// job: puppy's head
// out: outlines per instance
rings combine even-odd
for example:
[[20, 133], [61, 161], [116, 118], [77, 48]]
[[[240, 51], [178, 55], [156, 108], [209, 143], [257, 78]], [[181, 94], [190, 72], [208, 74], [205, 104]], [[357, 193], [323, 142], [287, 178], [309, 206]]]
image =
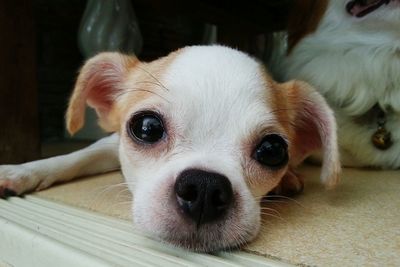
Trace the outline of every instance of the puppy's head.
[[287, 172], [298, 165], [305, 157], [315, 150], [322, 149], [325, 157], [322, 169], [322, 180], [329, 187], [336, 183], [339, 170], [334, 119], [323, 98], [305, 83], [297, 82], [278, 84], [272, 81], [262, 66], [247, 55], [229, 48], [216, 46], [185, 48], [150, 63], [140, 63], [136, 58], [115, 53], [100, 54], [87, 62], [81, 71], [67, 114], [67, 124], [70, 131], [75, 133], [82, 125], [85, 102], [97, 110], [100, 124], [105, 130], [118, 132], [120, 136], [120, 158], [122, 170], [133, 194], [134, 219], [138, 227], [170, 243], [198, 251], [209, 251], [238, 246], [254, 238], [260, 226], [260, 198], [276, 187]]

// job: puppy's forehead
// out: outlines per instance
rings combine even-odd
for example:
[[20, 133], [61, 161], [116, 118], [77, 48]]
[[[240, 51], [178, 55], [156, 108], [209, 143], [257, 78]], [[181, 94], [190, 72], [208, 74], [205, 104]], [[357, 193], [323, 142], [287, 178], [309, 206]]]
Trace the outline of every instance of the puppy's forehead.
[[183, 49], [166, 70], [163, 80], [170, 93], [175, 108], [179, 108], [180, 116], [200, 116], [209, 122], [214, 121], [219, 122], [233, 120], [237, 122], [244, 121], [247, 128], [253, 120], [256, 124], [261, 120], [265, 120], [267, 116], [271, 121], [271, 103], [274, 98], [271, 91], [271, 83], [262, 66], [256, 61], [247, 55], [234, 49], [220, 46], [197, 46]]
[[172, 87], [171, 89], [175, 88], [181, 91], [181, 86], [185, 84], [187, 93], [193, 93], [197, 95], [199, 89], [204, 91], [204, 93], [211, 92], [218, 92], [218, 94], [232, 94], [244, 93], [248, 94], [255, 93], [257, 90], [250, 92], [246, 89], [250, 87], [255, 87], [259, 88], [265, 86], [260, 64], [246, 54], [227, 47], [217, 46], [195, 46], [182, 49], [167, 69], [165, 78], [168, 84]]

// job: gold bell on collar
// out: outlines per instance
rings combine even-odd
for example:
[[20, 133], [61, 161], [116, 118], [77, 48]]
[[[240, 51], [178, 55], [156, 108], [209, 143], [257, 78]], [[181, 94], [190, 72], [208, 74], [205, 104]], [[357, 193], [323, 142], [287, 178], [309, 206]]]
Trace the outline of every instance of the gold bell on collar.
[[391, 133], [388, 131], [383, 127], [379, 127], [375, 133], [372, 136], [371, 140], [374, 146], [379, 149], [381, 150], [385, 150], [389, 149], [392, 145]]

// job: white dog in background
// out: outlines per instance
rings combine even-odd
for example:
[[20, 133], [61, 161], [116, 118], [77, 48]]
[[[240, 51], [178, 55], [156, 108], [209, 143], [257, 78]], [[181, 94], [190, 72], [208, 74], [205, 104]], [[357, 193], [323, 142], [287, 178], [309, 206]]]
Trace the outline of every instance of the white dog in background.
[[278, 58], [271, 67], [279, 80], [299, 79], [307, 81], [323, 94], [335, 112], [338, 126], [338, 138], [342, 164], [350, 166], [372, 166], [386, 168], [400, 168], [400, 0], [318, 0], [320, 1], [299, 0], [299, 9], [312, 2], [312, 8], [302, 12], [292, 12], [294, 17], [289, 31], [286, 55], [282, 58]]
[[82, 176], [104, 172], [120, 168], [133, 195], [134, 220], [138, 227], [159, 238], [179, 246], [198, 251], [210, 251], [239, 246], [255, 237], [260, 227], [260, 198], [274, 190], [282, 192], [301, 191], [303, 182], [293, 171], [309, 154], [320, 149], [324, 157], [321, 179], [330, 188], [338, 182], [339, 166], [335, 124], [333, 113], [321, 95], [305, 83], [293, 81], [281, 84], [274, 82], [260, 63], [241, 52], [221, 46], [199, 46], [185, 48], [150, 63], [141, 63], [135, 57], [112, 53], [99, 54], [85, 63], [79, 75], [67, 112], [67, 128], [73, 134], [83, 126], [86, 102], [96, 110], [102, 127], [113, 134], [82, 150], [70, 154], [23, 164], [0, 166], [0, 193], [3, 197], [46, 188], [55, 182], [66, 181]]

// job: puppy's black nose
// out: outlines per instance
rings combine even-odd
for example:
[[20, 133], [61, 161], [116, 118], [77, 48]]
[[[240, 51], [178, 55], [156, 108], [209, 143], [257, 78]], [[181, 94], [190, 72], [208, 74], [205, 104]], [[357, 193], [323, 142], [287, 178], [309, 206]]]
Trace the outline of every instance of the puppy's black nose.
[[229, 207], [233, 199], [233, 195], [232, 186], [229, 180], [224, 176], [220, 174], [194, 169], [190, 169], [182, 172], [178, 177], [175, 184], [175, 191], [178, 204], [182, 211], [198, 225], [217, 220], [224, 214]]

